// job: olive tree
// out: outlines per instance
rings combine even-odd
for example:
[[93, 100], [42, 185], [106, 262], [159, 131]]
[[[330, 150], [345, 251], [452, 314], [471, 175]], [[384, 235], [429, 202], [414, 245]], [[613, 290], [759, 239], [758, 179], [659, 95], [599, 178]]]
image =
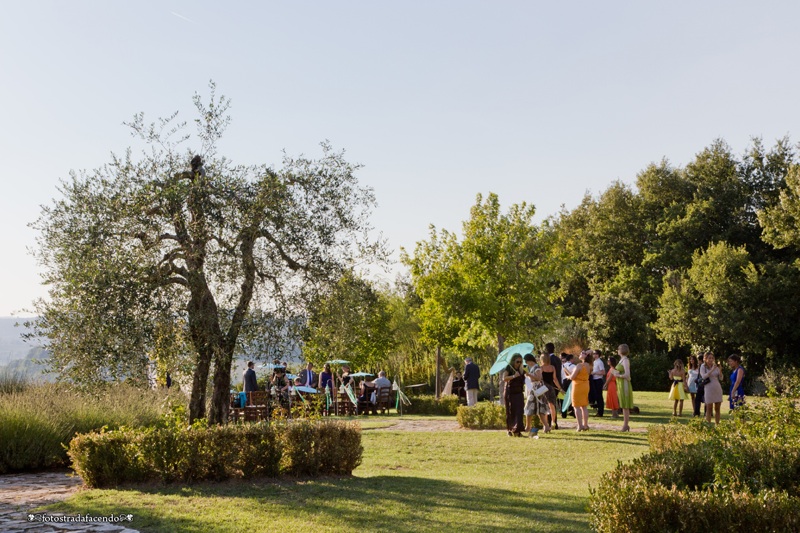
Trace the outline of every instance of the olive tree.
[[189, 419], [206, 417], [208, 381], [213, 371], [213, 386], [209, 422], [220, 423], [227, 419], [232, 361], [241, 339], [268, 323], [304, 316], [308, 305], [324, 287], [336, 282], [353, 264], [382, 258], [382, 243], [370, 238], [369, 214], [374, 204], [373, 191], [358, 184], [355, 174], [358, 168], [324, 142], [320, 159], [285, 156], [281, 169], [265, 165], [238, 165], [217, 154], [217, 144], [229, 123], [229, 99], [216, 97], [212, 82], [209, 104], [195, 94], [197, 134], [185, 134], [186, 124], [177, 122], [177, 114], [149, 125], [140, 113], [127, 125], [145, 147], [136, 157], [131, 149], [94, 171], [74, 172], [61, 183], [60, 194], [32, 225], [39, 233], [37, 254], [50, 297], [37, 302], [37, 333], [45, 338], [55, 367], [73, 381], [85, 383], [100, 380], [137, 379], [148, 358], [169, 343], [156, 336], [164, 324], [184, 324], [180, 336], [194, 357]]

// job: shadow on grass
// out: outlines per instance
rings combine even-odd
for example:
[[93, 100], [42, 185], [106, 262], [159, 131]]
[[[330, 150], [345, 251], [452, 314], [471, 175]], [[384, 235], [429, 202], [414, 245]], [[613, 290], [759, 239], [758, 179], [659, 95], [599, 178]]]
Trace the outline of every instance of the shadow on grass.
[[135, 515], [135, 523], [129, 525], [142, 531], [218, 531], [250, 529], [256, 523], [266, 526], [265, 521], [281, 521], [285, 527], [255, 528], [264, 531], [280, 530], [291, 531], [320, 526], [329, 530], [351, 530], [359, 524], [371, 531], [393, 531], [403, 533], [440, 530], [485, 531], [511, 529], [546, 531], [587, 531], [586, 498], [562, 499], [552, 496], [476, 486], [453, 481], [401, 476], [376, 476], [367, 478], [334, 478], [277, 482], [270, 480], [215, 484], [200, 484], [189, 487], [135, 487], [109, 492], [107, 497], [96, 491], [49, 508], [60, 511], [104, 514], [123, 511]]

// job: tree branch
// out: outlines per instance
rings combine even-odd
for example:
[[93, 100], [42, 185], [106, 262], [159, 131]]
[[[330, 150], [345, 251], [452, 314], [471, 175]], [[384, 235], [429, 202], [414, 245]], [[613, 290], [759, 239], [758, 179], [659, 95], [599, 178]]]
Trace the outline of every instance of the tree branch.
[[289, 268], [293, 270], [308, 270], [308, 267], [301, 264], [288, 255], [279, 242], [274, 237], [271, 233], [264, 229], [259, 232], [259, 236], [263, 237], [273, 245]]

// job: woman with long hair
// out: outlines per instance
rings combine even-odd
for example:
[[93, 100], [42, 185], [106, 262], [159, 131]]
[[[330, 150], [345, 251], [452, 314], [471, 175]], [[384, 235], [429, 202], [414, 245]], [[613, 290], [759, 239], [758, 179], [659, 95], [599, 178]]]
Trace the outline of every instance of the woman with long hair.
[[580, 361], [566, 376], [572, 381], [572, 393], [571, 397], [577, 420], [577, 427], [576, 431], [585, 431], [589, 429], [588, 424], [588, 412], [589, 380], [592, 370], [592, 366], [586, 362], [589, 356], [587, 351], [582, 351], [579, 357]]
[[694, 355], [690, 355], [688, 362], [688, 366], [687, 379], [689, 395], [690, 395], [693, 408], [693, 416], [699, 416], [699, 404], [696, 404], [697, 384], [697, 380], [699, 376], [699, 365], [698, 358]]
[[504, 398], [506, 409], [506, 416], [507, 432], [509, 436], [515, 436], [520, 437], [525, 427], [524, 416], [524, 397], [525, 373], [522, 367], [522, 356], [518, 353], [513, 355], [510, 364], [506, 367], [504, 380], [505, 384]]
[[686, 398], [686, 393], [688, 389], [686, 382], [686, 374], [682, 359], [675, 359], [673, 368], [668, 373], [671, 383], [669, 399], [674, 400], [673, 407], [673, 416], [682, 416], [683, 405]]
[[618, 348], [618, 354], [620, 357], [620, 361], [614, 369], [613, 375], [615, 376], [618, 396], [621, 409], [623, 413], [623, 424], [621, 431], [625, 432], [630, 431], [629, 423], [631, 410], [634, 406], [633, 392], [631, 382], [630, 362], [628, 358], [630, 350], [627, 344], [621, 344]]
[[745, 400], [743, 381], [745, 373], [741, 365], [741, 357], [737, 354], [731, 354], [728, 359], [728, 363], [732, 371], [730, 375], [730, 380], [731, 384], [729, 394], [729, 399], [730, 409], [732, 410], [744, 404]]
[[720, 368], [716, 363], [714, 354], [708, 351], [705, 355], [704, 367], [701, 367], [700, 374], [705, 383], [704, 390], [704, 401], [706, 405], [706, 421], [711, 422], [712, 411], [714, 411], [715, 423], [719, 425], [720, 419], [720, 411], [722, 399], [722, 388], [720, 382], [722, 375]]
[[609, 369], [606, 375], [605, 383], [603, 389], [607, 391], [605, 404], [606, 408], [611, 410], [612, 414], [612, 418], [619, 418], [619, 413], [620, 407], [617, 390], [616, 378], [611, 374], [617, 364], [618, 360], [616, 356], [610, 356], [608, 359]]
[[548, 408], [547, 392], [537, 394], [537, 390], [539, 390], [543, 387], [547, 388], [544, 384], [541, 368], [536, 362], [535, 357], [531, 354], [526, 354], [524, 358], [525, 364], [528, 368], [526, 375], [530, 382], [530, 386], [524, 411], [526, 422], [526, 429], [531, 437], [535, 436], [538, 431], [533, 425], [533, 417], [538, 415], [545, 433], [550, 433], [550, 427], [547, 418], [549, 407]]
[[557, 369], [550, 363], [551, 359], [548, 353], [542, 353], [540, 356], [540, 366], [542, 374], [542, 379], [544, 383], [548, 388], [548, 392], [545, 394], [549, 409], [551, 420], [550, 427], [557, 429], [557, 414], [556, 399], [558, 392], [562, 392], [559, 378], [556, 373]]

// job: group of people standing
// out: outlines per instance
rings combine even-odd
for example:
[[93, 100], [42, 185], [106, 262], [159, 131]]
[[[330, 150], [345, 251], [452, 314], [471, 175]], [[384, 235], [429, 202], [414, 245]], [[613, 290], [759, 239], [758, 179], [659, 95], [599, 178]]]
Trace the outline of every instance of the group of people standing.
[[[723, 373], [712, 352], [707, 352], [698, 356], [693, 355], [689, 357], [687, 371], [681, 359], [675, 359], [673, 368], [668, 372], [671, 383], [669, 399], [673, 401], [673, 416], [682, 416], [684, 402], [688, 395], [691, 399], [693, 406], [693, 416], [700, 417], [700, 406], [704, 406], [704, 418], [711, 423], [712, 415], [716, 424], [720, 423], [720, 412], [723, 395], [722, 383]], [[727, 362], [731, 372], [728, 399], [731, 411], [745, 402], [744, 386], [743, 382], [745, 373], [741, 365], [741, 357], [737, 354], [733, 354], [728, 357]]]
[[[629, 431], [630, 411], [633, 407], [633, 392], [630, 381], [629, 347], [621, 344], [618, 349], [619, 360], [614, 357], [609, 358], [610, 369], [606, 371], [599, 350], [582, 351], [577, 364], [572, 363], [573, 355], [564, 353], [557, 357], [553, 343], [547, 343], [538, 360], [531, 354], [515, 354], [506, 369], [503, 378], [505, 385], [504, 396], [508, 436], [521, 436], [525, 431], [532, 437], [539, 431], [533, 426], [533, 416], [538, 416], [546, 434], [558, 428], [558, 406], [560, 393], [565, 393], [561, 411], [566, 412], [571, 406], [577, 420], [576, 432], [588, 431], [588, 408], [590, 404], [597, 409], [597, 416], [603, 416], [605, 407], [610, 408], [615, 417], [617, 410], [622, 410], [624, 421], [621, 431]], [[607, 396], [604, 401], [602, 392], [607, 389]]]

